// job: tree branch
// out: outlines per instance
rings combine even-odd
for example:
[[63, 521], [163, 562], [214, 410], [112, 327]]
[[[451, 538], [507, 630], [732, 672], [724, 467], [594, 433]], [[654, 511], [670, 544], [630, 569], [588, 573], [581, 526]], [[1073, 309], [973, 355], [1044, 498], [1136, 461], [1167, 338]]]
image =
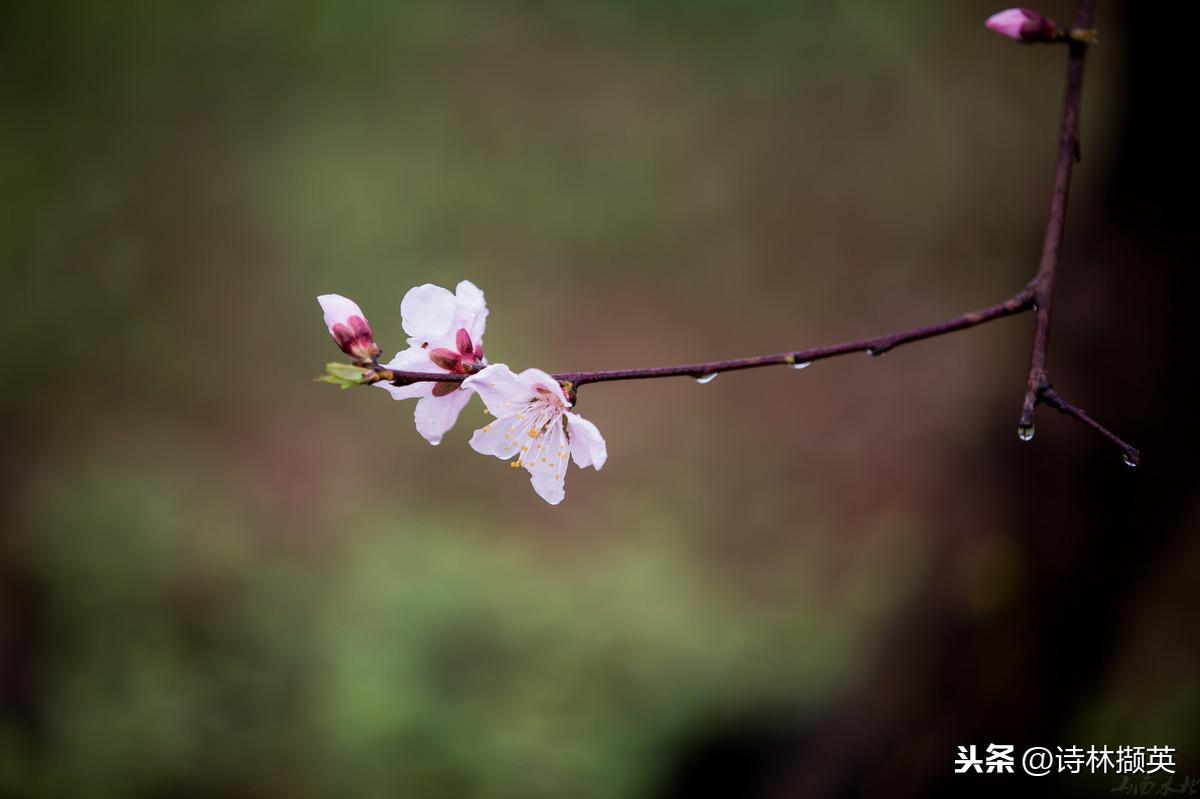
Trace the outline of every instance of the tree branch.
[[[802, 368], [812, 362], [860, 352], [879, 355], [898, 346], [971, 328], [1001, 318], [1033, 309], [1035, 318], [1032, 352], [1018, 433], [1023, 441], [1033, 439], [1033, 416], [1038, 404], [1048, 405], [1084, 424], [1120, 448], [1126, 463], [1132, 466], [1140, 462], [1140, 452], [1059, 395], [1050, 385], [1046, 364], [1056, 273], [1061, 251], [1070, 183], [1074, 164], [1079, 158], [1079, 118], [1083, 86], [1083, 72], [1088, 43], [1093, 41], [1094, 0], [1079, 0], [1074, 28], [1067, 35], [1050, 40], [1068, 44], [1067, 84], [1050, 209], [1038, 272], [1026, 287], [1002, 302], [943, 321], [885, 335], [820, 347], [735, 359], [659, 367], [616, 370], [563, 372], [554, 375], [572, 394], [583, 385], [602, 382], [687, 376], [700, 380], [724, 372], [778, 365]], [[461, 382], [470, 374], [395, 371], [374, 361], [357, 364], [369, 371], [363, 383], [390, 382], [397, 386], [426, 381], [444, 383]]]
[[1141, 456], [1140, 450], [1127, 443], [1114, 433], [1096, 421], [1082, 409], [1071, 404], [1062, 397], [1050, 386], [1046, 386], [1040, 391], [1039, 398], [1040, 403], [1056, 409], [1062, 413], [1079, 421], [1121, 449], [1125, 463], [1133, 468], [1139, 465]]
[[[811, 362], [861, 352], [878, 355], [905, 344], [959, 331], [1029, 310], [1032, 306], [1034, 288], [1030, 284], [1005, 301], [946, 320], [906, 330], [849, 342], [759, 356], [670, 366], [615, 370], [564, 372], [551, 375], [575, 389], [585, 384], [611, 381], [688, 376], [696, 379], [724, 372], [778, 365], [788, 365], [801, 368]], [[462, 374], [394, 371], [378, 364], [367, 366], [372, 371], [365, 383], [388, 382], [398, 385], [427, 381], [460, 382], [470, 376]]]
[[[1035, 325], [1026, 390], [1018, 425], [1019, 436], [1024, 440], [1031, 440], [1034, 432], [1034, 415], [1038, 403], [1049, 404], [1081, 421], [1119, 443], [1128, 460], [1130, 451], [1137, 452], [1081, 412], [1072, 413], [1065, 408], [1073, 408], [1051, 389], [1046, 365], [1054, 297], [1055, 278], [1061, 252], [1070, 184], [1074, 165], [1081, 157], [1079, 132], [1084, 68], [1088, 45], [1085, 37], [1068, 37], [1067, 81], [1054, 182], [1049, 215], [1038, 272], [1033, 282]], [[1074, 31], [1090, 30], [1094, 22], [1094, 0], [1078, 0]], [[1058, 404], [1050, 402], [1051, 395]]]
[[850, 354], [864, 352], [876, 356], [902, 345], [955, 332], [980, 325], [993, 320], [1023, 312], [1031, 307], [1033, 296], [1032, 287], [1028, 286], [1005, 301], [943, 321], [885, 335], [837, 344], [755, 357], [655, 368], [565, 373], [555, 376], [577, 388], [585, 384], [608, 381], [683, 376], [701, 378], [723, 372], [781, 364], [802, 368], [812, 362]]

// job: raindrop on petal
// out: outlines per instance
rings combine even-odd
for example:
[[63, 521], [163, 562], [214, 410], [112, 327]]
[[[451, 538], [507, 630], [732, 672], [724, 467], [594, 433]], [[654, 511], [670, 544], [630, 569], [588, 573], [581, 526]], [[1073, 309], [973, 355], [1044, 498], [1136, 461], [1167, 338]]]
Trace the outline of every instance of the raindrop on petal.
[[711, 382], [716, 379], [717, 375], [716, 371], [711, 373], [705, 374], [695, 378], [695, 381], [700, 384], [706, 384]]
[[1017, 432], [1020, 440], [1024, 442], [1028, 442], [1033, 440], [1035, 433], [1035, 429], [1033, 425], [1020, 425]]

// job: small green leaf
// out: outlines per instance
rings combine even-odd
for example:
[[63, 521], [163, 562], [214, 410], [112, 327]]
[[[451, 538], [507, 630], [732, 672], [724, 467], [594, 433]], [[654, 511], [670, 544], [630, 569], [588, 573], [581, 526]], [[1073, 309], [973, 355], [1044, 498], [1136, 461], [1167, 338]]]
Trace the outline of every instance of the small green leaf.
[[326, 374], [314, 378], [314, 382], [324, 382], [337, 385], [344, 389], [357, 385], [364, 384], [370, 373], [366, 370], [352, 365], [339, 363], [327, 363], [326, 368]]

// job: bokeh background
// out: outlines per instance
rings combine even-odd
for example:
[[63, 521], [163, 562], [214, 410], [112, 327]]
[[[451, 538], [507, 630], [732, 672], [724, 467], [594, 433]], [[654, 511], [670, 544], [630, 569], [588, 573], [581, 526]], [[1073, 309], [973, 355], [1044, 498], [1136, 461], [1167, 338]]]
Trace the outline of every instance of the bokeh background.
[[[728, 797], [1010, 795], [1020, 778], [953, 776], [957, 745], [1174, 745], [1180, 777], [1200, 777], [1200, 646], [1194, 398], [1194, 164], [1179, 117], [1186, 49], [1161, 44], [1168, 27], [1187, 30], [1196, 11], [1102, 2], [1084, 105], [1084, 158], [1075, 182], [1050, 360], [1057, 387], [1147, 451], [1135, 473], [1099, 438], [1043, 409], [1032, 445], [1014, 435], [1032, 327], [1026, 316], [887, 354], [725, 376], [703, 387], [687, 379], [589, 386], [579, 408], [606, 434], [611, 458], [602, 472], [570, 470], [565, 504], [546, 507], [517, 473], [465, 446], [484, 416], [476, 403], [438, 449], [414, 434], [410, 403], [310, 382], [336, 353], [313, 298], [335, 291], [358, 299], [388, 355], [403, 345], [397, 305], [409, 286], [471, 279], [485, 290], [492, 310], [486, 341], [491, 360], [555, 371], [666, 364], [810, 346], [931, 321], [1004, 298], [1033, 274], [1047, 207], [1063, 85], [1063, 51], [1010, 44], [981, 27], [994, 5], [978, 2], [657, 0], [124, 3], [8, 0], [0, 6], [0, 270], [4, 284], [0, 576], [0, 796]], [[1107, 795], [1121, 780], [1112, 776], [1047, 779], [1056, 795]], [[1047, 1], [1042, 10], [1068, 22], [1072, 4]]]

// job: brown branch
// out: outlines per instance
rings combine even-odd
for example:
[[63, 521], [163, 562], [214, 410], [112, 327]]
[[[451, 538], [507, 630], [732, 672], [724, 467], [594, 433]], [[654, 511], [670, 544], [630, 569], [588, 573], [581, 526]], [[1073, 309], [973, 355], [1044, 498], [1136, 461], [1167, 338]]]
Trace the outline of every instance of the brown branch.
[[[902, 345], [955, 332], [1032, 309], [1035, 316], [1033, 344], [1025, 396], [1018, 429], [1020, 437], [1027, 441], [1033, 438], [1033, 418], [1037, 405], [1045, 404], [1079, 421], [1120, 448], [1127, 464], [1138, 465], [1141, 453], [1051, 389], [1046, 364], [1056, 273], [1061, 251], [1070, 183], [1074, 164], [1079, 158], [1079, 118], [1083, 86], [1083, 70], [1088, 44], [1093, 41], [1094, 0], [1079, 0], [1075, 23], [1070, 33], [1054, 40], [1068, 45], [1067, 83], [1050, 211], [1038, 271], [1032, 282], [1007, 300], [943, 321], [885, 335], [815, 348], [735, 359], [659, 367], [616, 370], [563, 372], [552, 375], [573, 392], [588, 383], [684, 376], [701, 379], [724, 372], [777, 365], [805, 366], [811, 362], [861, 352], [878, 355]], [[405, 385], [417, 382], [461, 382], [470, 374], [396, 371], [374, 362], [358, 364], [370, 371], [363, 382]]]
[[1084, 66], [1089, 42], [1093, 37], [1081, 33], [1091, 31], [1094, 21], [1094, 0], [1079, 0], [1073, 31], [1082, 32], [1066, 39], [1068, 47], [1067, 81], [1056, 168], [1050, 209], [1038, 272], [1033, 282], [1035, 325], [1026, 390], [1018, 425], [1019, 436], [1024, 440], [1031, 440], [1034, 432], [1034, 414], [1038, 404], [1047, 404], [1078, 420], [1118, 445], [1128, 463], [1136, 465], [1140, 457], [1138, 451], [1121, 440], [1082, 411], [1069, 404], [1051, 388], [1046, 364], [1053, 306], [1055, 281], [1062, 246], [1070, 184], [1074, 165], [1080, 158], [1080, 113], [1083, 89]]
[[[1033, 289], [1031, 284], [1005, 301], [942, 321], [902, 331], [849, 342], [759, 356], [670, 366], [600, 371], [582, 371], [557, 373], [551, 376], [575, 389], [585, 384], [611, 381], [685, 376], [700, 378], [724, 372], [778, 365], [801, 367], [815, 361], [861, 352], [878, 355], [905, 344], [955, 332], [1028, 310], [1032, 307]], [[368, 365], [371, 373], [364, 382], [373, 383], [386, 381], [398, 385], [427, 381], [462, 382], [469, 374], [409, 372], [392, 370], [380, 365]]]
[[1039, 392], [1039, 402], [1050, 407], [1054, 408], [1062, 413], [1079, 421], [1121, 449], [1125, 463], [1132, 467], [1140, 465], [1141, 451], [1127, 443], [1114, 433], [1096, 421], [1082, 409], [1071, 404], [1062, 397], [1051, 387], [1047, 385]]
[[901, 345], [963, 330], [1000, 318], [1020, 313], [1030, 308], [1033, 297], [1032, 288], [1028, 286], [1005, 301], [946, 320], [899, 332], [843, 343], [755, 357], [657, 368], [565, 373], [554, 377], [570, 383], [576, 388], [585, 384], [608, 381], [683, 376], [698, 378], [729, 371], [783, 364], [800, 367], [816, 361], [861, 352], [877, 356]]

